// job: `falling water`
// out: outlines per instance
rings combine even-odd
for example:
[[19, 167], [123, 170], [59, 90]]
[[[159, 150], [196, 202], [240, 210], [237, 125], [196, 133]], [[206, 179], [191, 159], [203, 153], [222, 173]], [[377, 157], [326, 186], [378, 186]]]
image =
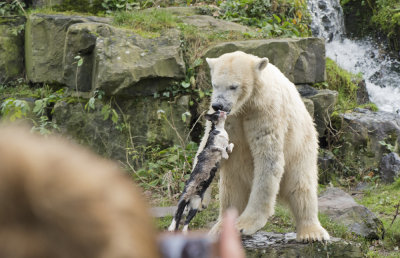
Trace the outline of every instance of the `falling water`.
[[314, 36], [324, 37], [327, 41], [326, 48], [326, 52], [327, 56], [337, 62], [339, 66], [355, 74], [361, 73], [366, 82], [367, 89], [369, 94], [370, 100], [376, 104], [380, 110], [390, 112], [400, 112], [400, 62], [392, 59], [382, 53], [379, 46], [372, 39], [368, 38], [357, 40], [352, 40], [345, 37], [345, 33], [343, 17], [343, 12], [338, 0], [308, 0], [308, 5], [312, 18], [311, 28]]

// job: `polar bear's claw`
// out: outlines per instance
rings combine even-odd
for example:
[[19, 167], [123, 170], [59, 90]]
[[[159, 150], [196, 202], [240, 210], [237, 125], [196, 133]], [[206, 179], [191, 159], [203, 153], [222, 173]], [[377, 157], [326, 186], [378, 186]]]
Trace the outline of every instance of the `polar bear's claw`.
[[330, 240], [330, 237], [328, 233], [324, 228], [319, 225], [310, 225], [312, 226], [301, 227], [297, 234], [297, 241], [300, 242], [305, 242], [322, 241], [326, 241]]

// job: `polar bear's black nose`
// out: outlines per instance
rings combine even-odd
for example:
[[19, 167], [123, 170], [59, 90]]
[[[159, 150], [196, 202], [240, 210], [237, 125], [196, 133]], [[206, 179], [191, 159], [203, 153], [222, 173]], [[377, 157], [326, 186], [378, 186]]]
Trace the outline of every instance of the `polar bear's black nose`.
[[222, 104], [217, 104], [219, 103], [215, 104], [212, 104], [212, 108], [216, 111], [222, 110], [223, 108]]

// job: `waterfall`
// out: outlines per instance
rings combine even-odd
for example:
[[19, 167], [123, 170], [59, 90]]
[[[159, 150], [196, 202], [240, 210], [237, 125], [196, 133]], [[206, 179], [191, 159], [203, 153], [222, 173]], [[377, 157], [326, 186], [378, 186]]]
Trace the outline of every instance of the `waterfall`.
[[343, 12], [338, 0], [308, 0], [308, 6], [312, 19], [311, 28], [314, 36], [326, 38], [326, 55], [337, 63], [341, 67], [355, 74], [361, 73], [365, 80], [370, 100], [377, 105], [380, 110], [390, 112], [400, 112], [400, 62], [391, 58], [383, 53], [380, 46], [370, 38], [355, 40], [348, 39], [345, 35]]

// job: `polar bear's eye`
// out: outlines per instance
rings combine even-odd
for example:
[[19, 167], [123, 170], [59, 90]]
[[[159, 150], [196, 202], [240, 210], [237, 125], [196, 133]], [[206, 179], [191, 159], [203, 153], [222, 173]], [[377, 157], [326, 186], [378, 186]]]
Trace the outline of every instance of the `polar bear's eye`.
[[239, 87], [237, 85], [233, 85], [228, 88], [231, 90], [235, 90]]

